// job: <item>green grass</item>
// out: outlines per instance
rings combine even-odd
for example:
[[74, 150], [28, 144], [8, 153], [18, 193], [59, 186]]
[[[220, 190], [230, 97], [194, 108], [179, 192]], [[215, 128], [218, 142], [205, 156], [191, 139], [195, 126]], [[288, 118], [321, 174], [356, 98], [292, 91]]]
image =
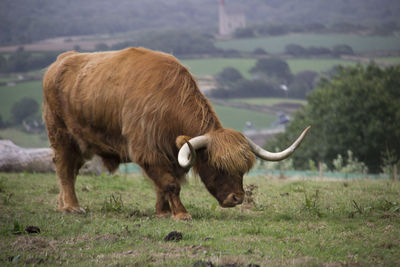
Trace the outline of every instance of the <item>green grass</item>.
[[294, 99], [282, 98], [269, 98], [265, 97], [267, 98], [240, 98], [232, 99], [232, 101], [237, 102], [242, 102], [250, 104], [262, 105], [271, 107], [272, 106], [284, 103], [299, 104], [305, 105], [307, 101], [303, 100]]
[[237, 39], [226, 41], [218, 41], [216, 44], [217, 47], [225, 49], [235, 49], [241, 51], [246, 51], [250, 52], [257, 48], [262, 48], [271, 53], [280, 53], [284, 52], [285, 46], [289, 44], [297, 44], [305, 47], [316, 46], [316, 47], [320, 46], [330, 48], [339, 44], [346, 44], [351, 46], [356, 53], [361, 53], [379, 51], [400, 51], [400, 36], [365, 36], [346, 34], [291, 34], [289, 35], [271, 37], [244, 39]]
[[294, 74], [307, 70], [318, 72], [318, 73], [325, 72], [331, 69], [335, 66], [340, 65], [346, 66], [358, 64], [356, 62], [338, 59], [288, 59], [287, 62], [291, 70]]
[[42, 135], [36, 134], [29, 134], [19, 129], [15, 128], [8, 128], [4, 129], [0, 129], [0, 139], [7, 139], [11, 140], [17, 145], [22, 147], [31, 148], [45, 147], [49, 147], [49, 142], [46, 133], [40, 134]]
[[374, 60], [378, 63], [382, 62], [383, 63], [394, 65], [400, 64], [400, 57], [382, 57], [380, 58], [374, 58]]
[[[234, 59], [230, 58], [210, 58], [206, 59], [199, 59], [183, 60], [183, 64], [189, 67], [190, 71], [197, 76], [211, 75], [215, 75], [222, 71], [225, 67], [232, 67], [240, 71], [245, 78], [249, 78], [253, 75], [248, 71], [255, 65], [256, 61], [255, 59], [248, 59], [238, 58]], [[337, 65], [344, 65], [344, 66], [357, 64], [355, 62], [346, 60], [336, 59], [288, 59], [287, 62], [293, 74], [303, 71], [308, 70], [319, 72], [324, 72], [329, 70], [333, 67]]]
[[245, 78], [250, 78], [249, 70], [255, 65], [256, 61], [255, 59], [237, 58], [209, 58], [205, 59], [187, 59], [180, 61], [186, 66], [187, 66], [192, 73], [197, 76], [211, 75], [215, 75], [222, 71], [225, 67], [233, 67], [240, 71]]
[[14, 86], [0, 86], [0, 115], [2, 116], [3, 120], [7, 120], [11, 118], [11, 109], [14, 103], [18, 101], [24, 97], [29, 97], [34, 99], [38, 102], [39, 106], [39, 113], [41, 109], [42, 97], [42, 81], [32, 81], [30, 82], [20, 83]]
[[256, 129], [269, 128], [271, 124], [277, 119], [275, 115], [258, 112], [245, 109], [234, 108], [226, 106], [218, 105], [213, 105], [218, 116], [222, 122], [223, 126], [227, 128], [231, 128], [241, 132], [245, 128], [246, 122], [251, 121], [253, 125]]
[[[400, 266], [400, 221], [399, 204], [400, 184], [385, 180], [318, 181], [306, 180], [278, 180], [261, 177], [245, 178], [245, 185], [253, 184], [257, 186], [249, 204], [230, 209], [220, 208], [198, 179], [190, 179], [181, 191], [182, 201], [194, 219], [186, 222], [155, 218], [154, 213], [155, 194], [152, 185], [145, 179], [139, 176], [128, 176], [78, 177], [76, 186], [81, 205], [86, 207], [87, 213], [83, 215], [63, 214], [56, 211], [57, 182], [54, 174], [0, 174], [0, 265], [9, 266], [39, 263], [45, 266], [63, 265], [80, 266], [191, 266], [200, 261], [210, 261], [215, 265], [227, 265], [246, 266], [251, 263], [263, 266], [338, 266], [346, 265], [369, 266]], [[181, 232], [184, 238], [178, 242], [166, 242], [162, 239], [171, 231]], [[24, 232], [25, 227], [31, 225], [39, 227], [42, 233], [30, 235]], [[110, 203], [110, 196], [115, 196], [116, 202]]]

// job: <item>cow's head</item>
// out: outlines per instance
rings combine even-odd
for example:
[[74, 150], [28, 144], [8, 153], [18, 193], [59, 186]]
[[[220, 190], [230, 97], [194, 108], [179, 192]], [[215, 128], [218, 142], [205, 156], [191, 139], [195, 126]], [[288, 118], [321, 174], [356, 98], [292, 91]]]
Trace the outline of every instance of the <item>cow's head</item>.
[[243, 175], [251, 169], [255, 161], [255, 155], [265, 160], [278, 161], [287, 158], [298, 147], [308, 130], [309, 126], [292, 145], [284, 151], [277, 153], [273, 153], [266, 151], [238, 132], [228, 129], [221, 129], [199, 136], [192, 138], [185, 136], [179, 136], [176, 141], [179, 150], [178, 159], [180, 166], [187, 169], [194, 165], [196, 171], [208, 190], [218, 201], [222, 207], [233, 207], [242, 203], [244, 198], [243, 181]]

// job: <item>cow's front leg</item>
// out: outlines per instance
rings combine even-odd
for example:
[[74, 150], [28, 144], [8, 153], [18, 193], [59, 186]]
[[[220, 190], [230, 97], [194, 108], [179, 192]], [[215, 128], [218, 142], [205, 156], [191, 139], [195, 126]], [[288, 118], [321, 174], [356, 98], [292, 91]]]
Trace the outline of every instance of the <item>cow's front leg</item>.
[[155, 185], [157, 193], [156, 211], [156, 215], [159, 216], [164, 217], [170, 213], [172, 213], [172, 217], [177, 220], [190, 220], [191, 218], [190, 214], [186, 210], [181, 201], [179, 196], [181, 187], [180, 186], [179, 179], [157, 167], [148, 167], [144, 169], [147, 174], [153, 181]]

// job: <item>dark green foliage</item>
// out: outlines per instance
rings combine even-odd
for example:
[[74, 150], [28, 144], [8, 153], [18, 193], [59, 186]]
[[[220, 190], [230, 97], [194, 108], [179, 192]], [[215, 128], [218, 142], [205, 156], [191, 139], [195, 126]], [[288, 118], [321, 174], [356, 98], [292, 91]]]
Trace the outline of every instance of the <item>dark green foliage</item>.
[[296, 98], [305, 99], [307, 95], [311, 93], [315, 86], [315, 82], [318, 76], [318, 73], [313, 71], [303, 71], [295, 75], [290, 85], [289, 86], [288, 96], [292, 98]]
[[332, 52], [333, 54], [337, 56], [344, 55], [350, 55], [354, 54], [354, 52], [351, 46], [344, 44], [340, 44], [342, 45], [337, 45], [333, 47]]
[[269, 80], [271, 79], [275, 79], [279, 83], [289, 83], [292, 77], [292, 75], [289, 66], [286, 61], [283, 60], [279, 58], [269, 58], [265, 59], [259, 59], [256, 63], [256, 65], [249, 71], [253, 73]]
[[52, 63], [56, 59], [58, 52], [44, 52], [39, 54], [25, 51], [23, 47], [19, 47], [18, 49], [7, 58], [0, 54], [0, 72], [6, 73], [13, 72], [24, 72], [41, 69], [46, 67]]
[[306, 54], [306, 50], [303, 46], [296, 44], [289, 44], [285, 46], [285, 53], [290, 55], [297, 56], [302, 56]]
[[276, 84], [260, 79], [255, 80], [239, 79], [235, 83], [225, 84], [226, 87], [212, 90], [211, 97], [222, 98], [229, 98], [252, 97], [285, 97], [284, 92]]
[[6, 123], [4, 122], [2, 117], [0, 114], [0, 129], [1, 129], [6, 127]]
[[311, 46], [306, 48], [300, 45], [296, 44], [289, 44], [285, 46], [285, 53], [296, 57], [313, 56], [333, 56], [338, 57], [342, 55], [350, 55], [354, 54], [354, 52], [351, 46], [343, 44], [337, 45], [332, 48], [332, 50], [328, 48], [320, 46]]
[[[40, 0], [1, 0], [0, 5], [0, 44], [28, 43], [56, 36], [71, 36], [103, 33], [108, 34], [155, 28], [193, 29], [197, 28], [210, 29], [215, 32], [218, 21], [217, 0], [171, 0], [167, 1], [153, 0], [139, 0], [135, 1], [123, 0], [117, 2], [104, 0], [68, 1]], [[260, 25], [257, 29], [257, 35], [279, 35], [291, 32], [309, 31], [318, 32], [329, 30], [340, 32], [360, 31], [364, 29], [359, 24], [375, 26], [376, 32], [385, 34], [394, 32], [398, 29], [400, 6], [396, 0], [359, 0], [345, 1], [341, 0], [325, 1], [300, 1], [296, 0], [276, 1], [252, 0], [254, 1], [227, 1], [228, 11], [233, 12], [243, 12], [250, 25], [256, 23]]]
[[243, 77], [241, 73], [236, 69], [232, 67], [226, 67], [228, 68], [224, 68], [222, 72], [219, 73], [216, 77], [216, 79], [220, 86], [224, 87], [228, 87], [237, 82], [243, 79]]
[[256, 48], [255, 50], [254, 48], [253, 54], [256, 55], [267, 55], [268, 53], [262, 48]]
[[194, 32], [173, 30], [166, 31], [158, 31], [143, 35], [139, 35], [134, 41], [129, 41], [116, 44], [112, 46], [112, 50], [117, 50], [132, 46], [141, 46], [156, 50], [162, 51], [176, 55], [199, 54], [210, 54], [222, 52], [222, 51], [214, 46], [212, 37], [204, 34]]
[[18, 124], [28, 117], [36, 114], [39, 108], [39, 105], [35, 99], [24, 97], [13, 105], [11, 111], [13, 117], [13, 121]]
[[366, 67], [359, 65], [352, 67], [340, 67], [331, 80], [323, 79], [315, 90], [309, 95], [307, 105], [294, 116], [293, 120], [288, 126], [285, 134], [279, 135], [276, 141], [269, 144], [273, 149], [277, 146], [283, 148], [298, 135], [298, 133], [308, 125], [312, 126], [311, 130], [301, 147], [293, 156], [295, 167], [307, 169], [309, 159], [326, 163], [331, 167], [332, 162], [339, 154], [346, 155], [348, 150], [352, 151], [358, 160], [365, 163], [372, 173], [381, 172], [382, 156], [388, 148], [398, 161], [400, 157], [400, 129], [396, 122], [400, 121], [400, 65], [383, 69], [373, 64]]
[[255, 37], [255, 35], [253, 29], [249, 28], [241, 28], [237, 29], [234, 33], [234, 37], [239, 38], [250, 38]]

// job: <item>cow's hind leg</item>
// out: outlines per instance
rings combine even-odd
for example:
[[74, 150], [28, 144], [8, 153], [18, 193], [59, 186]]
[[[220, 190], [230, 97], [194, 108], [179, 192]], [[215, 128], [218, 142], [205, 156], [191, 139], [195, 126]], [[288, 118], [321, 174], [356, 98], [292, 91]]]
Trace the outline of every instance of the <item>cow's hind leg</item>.
[[156, 187], [157, 194], [156, 211], [156, 216], [164, 217], [171, 212], [174, 219], [181, 220], [190, 220], [191, 218], [190, 214], [186, 210], [181, 201], [179, 196], [181, 187], [178, 178], [165, 171], [161, 168], [157, 167], [146, 167], [144, 169], [146, 173], [153, 181]]
[[[73, 138], [68, 132], [63, 122], [59, 120], [49, 112], [44, 112], [50, 143], [54, 151], [54, 162], [59, 183], [60, 191], [58, 198], [59, 210], [66, 212], [85, 212], [79, 205], [75, 191], [75, 181], [80, 168], [83, 165], [84, 161], [78, 145]], [[44, 111], [48, 111], [45, 108]]]
[[60, 193], [58, 198], [59, 206], [59, 210], [66, 212], [76, 212], [81, 213], [86, 211], [79, 206], [78, 200], [76, 196], [75, 190], [75, 186], [76, 178], [80, 168], [84, 162], [81, 154], [79, 150], [76, 145], [72, 144], [66, 145], [55, 149], [55, 155], [54, 160], [56, 168], [56, 171], [60, 187]]

